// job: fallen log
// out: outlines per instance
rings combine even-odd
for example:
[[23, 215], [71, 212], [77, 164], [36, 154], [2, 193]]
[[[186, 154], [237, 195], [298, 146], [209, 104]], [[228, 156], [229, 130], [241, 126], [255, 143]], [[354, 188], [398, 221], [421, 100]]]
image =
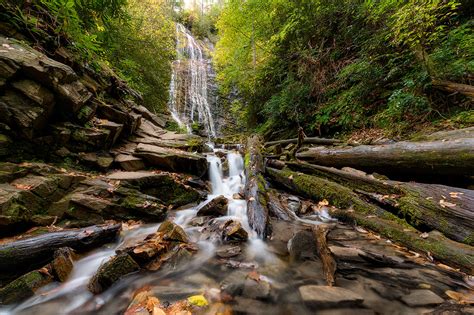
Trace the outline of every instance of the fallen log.
[[437, 231], [431, 231], [427, 238], [420, 237], [422, 233], [409, 224], [405, 220], [386, 210], [363, 199], [349, 188], [329, 180], [315, 176], [293, 172], [288, 169], [279, 170], [267, 168], [266, 173], [272, 181], [295, 193], [317, 201], [325, 199], [336, 208], [331, 214], [337, 218], [355, 223], [372, 230], [411, 249], [427, 254], [449, 265], [458, 267], [470, 272], [474, 271], [474, 247], [450, 240]]
[[77, 251], [85, 251], [103, 245], [116, 239], [121, 229], [121, 224], [94, 226], [85, 228], [48, 233], [34, 237], [20, 240], [5, 244], [0, 246], [0, 269], [4, 272], [11, 272], [20, 273], [38, 268], [53, 260], [54, 252], [63, 247], [69, 247]]
[[297, 158], [317, 165], [337, 167], [351, 167], [371, 172], [379, 172], [385, 174], [401, 173], [430, 175], [434, 174], [447, 175], [469, 176], [474, 174], [474, 138], [466, 138], [452, 141], [410, 142], [399, 142], [394, 144], [380, 145], [364, 145], [353, 147], [340, 147], [334, 148], [314, 147], [297, 154]]
[[327, 244], [327, 233], [333, 228], [327, 224], [320, 224], [322, 225], [317, 225], [312, 228], [313, 234], [315, 238], [317, 251], [323, 265], [323, 269], [326, 279], [327, 285], [332, 287], [335, 283], [335, 274], [337, 267], [337, 265], [333, 255]]
[[[338, 139], [331, 139], [315, 137], [306, 137], [303, 141], [302, 140], [303, 144], [313, 144], [328, 145], [332, 145], [342, 143], [342, 141]], [[297, 144], [298, 140], [298, 138], [294, 138], [290, 139], [280, 140], [274, 141], [270, 141], [265, 143], [265, 146], [280, 145]]]
[[263, 157], [260, 151], [261, 147], [261, 139], [257, 136], [253, 136], [248, 139], [245, 158], [245, 170], [247, 181], [245, 185], [244, 193], [247, 204], [247, 211], [249, 223], [253, 230], [255, 230], [260, 237], [265, 238], [270, 234], [269, 216], [267, 203], [268, 199], [265, 180], [262, 174], [264, 171], [264, 164]]
[[426, 184], [411, 182], [407, 183], [398, 181], [382, 180], [355, 170], [350, 172], [322, 166], [317, 166], [304, 163], [296, 163], [290, 162], [286, 164], [289, 169], [317, 176], [332, 181], [349, 188], [359, 195], [363, 195], [372, 200], [403, 218], [411, 225], [421, 230], [438, 230], [450, 239], [470, 245], [474, 245], [474, 190], [464, 189], [435, 184]]
[[432, 80], [432, 84], [434, 87], [447, 92], [452, 93], [459, 93], [468, 97], [472, 99], [474, 99], [474, 86], [443, 80]]

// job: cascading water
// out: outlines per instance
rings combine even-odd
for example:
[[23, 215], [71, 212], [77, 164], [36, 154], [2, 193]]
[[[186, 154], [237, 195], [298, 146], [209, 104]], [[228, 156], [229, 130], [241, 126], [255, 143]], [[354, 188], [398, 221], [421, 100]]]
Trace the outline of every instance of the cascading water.
[[191, 133], [195, 122], [199, 123], [205, 131], [205, 135], [209, 137], [216, 137], [216, 129], [212, 113], [213, 111], [212, 107], [216, 105], [215, 88], [212, 79], [212, 70], [211, 61], [207, 54], [206, 50], [213, 47], [207, 47], [200, 41], [196, 40], [186, 28], [182, 24], [176, 23], [176, 48], [177, 60], [174, 61], [172, 67], [172, 74], [169, 92], [169, 102], [168, 106], [174, 120], [181, 126], [186, 128], [189, 133]]

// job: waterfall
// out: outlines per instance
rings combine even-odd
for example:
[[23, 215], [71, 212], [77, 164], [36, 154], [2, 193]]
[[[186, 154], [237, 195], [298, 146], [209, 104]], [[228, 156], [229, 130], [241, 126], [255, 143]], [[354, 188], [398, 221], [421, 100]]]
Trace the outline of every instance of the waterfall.
[[193, 124], [197, 122], [204, 130], [206, 136], [211, 137], [216, 137], [216, 129], [211, 108], [216, 102], [216, 97], [212, 95], [216, 91], [210, 91], [212, 85], [211, 74], [212, 70], [210, 58], [206, 55], [205, 46], [201, 41], [196, 40], [188, 30], [182, 24], [176, 23], [176, 48], [177, 60], [174, 61], [172, 67], [172, 75], [169, 92], [169, 101], [168, 106], [173, 118], [181, 127], [185, 127], [189, 133], [191, 133]]

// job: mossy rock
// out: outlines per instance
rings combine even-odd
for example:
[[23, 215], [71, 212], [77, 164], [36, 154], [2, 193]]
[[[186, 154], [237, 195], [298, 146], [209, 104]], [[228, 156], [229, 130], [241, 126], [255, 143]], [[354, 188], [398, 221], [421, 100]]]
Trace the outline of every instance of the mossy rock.
[[97, 294], [103, 292], [123, 277], [127, 275], [140, 269], [139, 265], [132, 258], [132, 257], [125, 253], [122, 253], [112, 258], [99, 268], [97, 272], [93, 277], [90, 282], [88, 286], [89, 289], [92, 293]]
[[19, 302], [34, 295], [37, 289], [53, 281], [53, 278], [48, 273], [44, 273], [39, 271], [32, 271], [18, 278], [7, 285], [0, 290], [0, 304], [11, 304]]

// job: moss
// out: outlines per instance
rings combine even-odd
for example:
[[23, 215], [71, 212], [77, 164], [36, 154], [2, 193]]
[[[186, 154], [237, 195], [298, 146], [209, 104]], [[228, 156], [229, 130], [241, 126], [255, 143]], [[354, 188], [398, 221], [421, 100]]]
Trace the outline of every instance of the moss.
[[34, 293], [39, 287], [43, 286], [52, 281], [52, 277], [37, 271], [32, 271], [16, 279], [0, 290], [0, 302], [3, 304], [10, 304], [18, 302], [27, 298], [34, 295]]
[[245, 168], [248, 168], [250, 165], [250, 160], [251, 156], [250, 152], [247, 152], [244, 157], [244, 164]]

